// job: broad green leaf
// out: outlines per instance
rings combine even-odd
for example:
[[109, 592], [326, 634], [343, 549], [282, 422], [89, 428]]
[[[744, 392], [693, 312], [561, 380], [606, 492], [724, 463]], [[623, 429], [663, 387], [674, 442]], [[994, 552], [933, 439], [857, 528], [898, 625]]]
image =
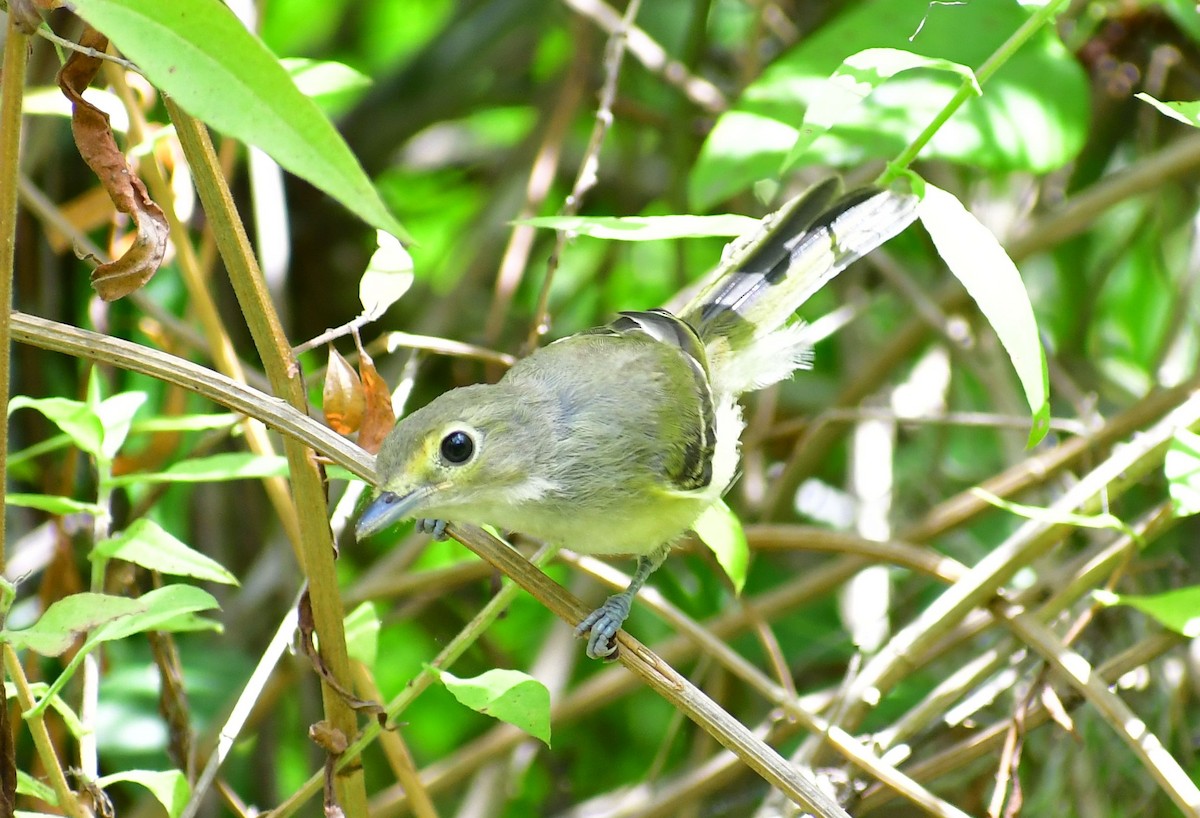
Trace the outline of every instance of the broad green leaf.
[[163, 3], [148, 3], [141, 0], [79, 0], [72, 5], [77, 14], [105, 35], [144, 72], [153, 84], [172, 96], [183, 108], [223, 133], [260, 148], [286, 169], [314, 184], [374, 227], [406, 239], [405, 231], [388, 209], [348, 146], [315, 102], [302, 93], [280, 63], [257, 37], [251, 34], [220, 0], [173, 0]]
[[218, 607], [216, 600], [202, 589], [187, 585], [168, 585], [151, 591], [135, 600], [115, 597], [129, 603], [136, 603], [139, 609], [124, 617], [112, 619], [94, 630], [48, 689], [47, 693], [24, 715], [28, 717], [44, 711], [49, 701], [61, 691], [90, 652], [104, 642], [122, 639], [134, 634], [149, 631], [172, 631], [182, 623], [184, 630], [196, 630], [194, 620], [188, 615]]
[[101, 626], [119, 621], [145, 612], [148, 608], [141, 601], [124, 597], [85, 592], [65, 597], [52, 604], [33, 625], [18, 631], [0, 630], [0, 638], [18, 648], [26, 648], [44, 656], [57, 656], [67, 650], [78, 637]]
[[568, 231], [580, 235], [610, 240], [639, 241], [715, 236], [739, 236], [754, 228], [759, 220], [744, 216], [732, 214], [706, 216], [678, 215], [656, 216], [604, 217], [560, 216], [531, 218], [519, 222], [536, 227]]
[[1160, 101], [1146, 93], [1136, 93], [1136, 97], [1151, 105], [1166, 116], [1193, 127], [1200, 127], [1200, 101]]
[[377, 231], [377, 249], [371, 258], [359, 284], [360, 301], [368, 318], [377, 319], [410, 288], [414, 278], [412, 257], [398, 239], [384, 231]]
[[179, 576], [187, 576], [219, 583], [237, 585], [237, 578], [217, 562], [190, 547], [176, 538], [152, 520], [142, 518], [137, 520], [127, 529], [116, 536], [102, 541], [95, 546], [89, 556], [91, 560], [118, 558], [158, 572]]
[[6, 502], [10, 505], [33, 508], [57, 515], [66, 515], [78, 513], [85, 513], [97, 516], [107, 515], [107, 509], [97, 504], [84, 502], [63, 496], [20, 493], [6, 494]]
[[344, 625], [347, 649], [351, 658], [361, 662], [369, 668], [374, 668], [377, 659], [379, 634], [381, 623], [376, 606], [371, 602], [361, 604], [345, 618]]
[[[777, 178], [781, 165], [799, 139], [807, 110], [815, 103], [829, 79], [848, 56], [871, 49], [894, 49], [977, 69], [1031, 14], [1013, 0], [930, 5], [926, 0], [865, 0], [840, 5], [841, 13], [778, 57], [751, 83], [731, 109], [720, 116], [705, 141], [688, 183], [691, 203], [702, 210], [752, 187], [761, 180]], [[1087, 139], [1090, 115], [1088, 81], [1083, 70], [1052, 29], [1039, 31], [986, 82], [983, 95], [967, 101], [937, 132], [921, 154], [924, 159], [944, 159], [986, 171], [1021, 170], [1042, 173], [1070, 162]], [[963, 83], [958, 74], [918, 67], [898, 74], [879, 85], [862, 104], [847, 111], [800, 159], [805, 165], [855, 166], [871, 159], [892, 159], [937, 117]]]
[[227, 453], [181, 461], [162, 472], [127, 474], [113, 478], [112, 484], [120, 486], [133, 484], [210, 482], [260, 478], [274, 476], [286, 476], [288, 472], [287, 459], [282, 456], [262, 456], [249, 453]]
[[446, 671], [434, 669], [438, 677], [459, 702], [472, 709], [514, 725], [550, 746], [550, 693], [543, 684], [527, 674], [511, 669], [493, 669], [471, 679], [459, 678]]
[[1102, 604], [1107, 606], [1122, 605], [1132, 607], [1152, 617], [1165, 627], [1189, 638], [1200, 636], [1200, 586], [1189, 587], [1148, 595], [1137, 595], [1117, 594], [1104, 590], [1093, 591], [1093, 596]]
[[861, 106], [874, 90], [886, 80], [902, 72], [922, 68], [948, 72], [959, 76], [961, 82], [969, 83], [977, 96], [983, 93], [972, 70], [966, 66], [947, 60], [923, 56], [906, 50], [890, 48], [872, 48], [857, 53], [847, 58], [818, 90], [805, 113], [796, 142], [789, 152], [784, 164], [785, 171], [823, 134], [851, 115], [856, 107]]
[[1029, 297], [1017, 268], [991, 232], [985, 227], [951, 194], [927, 183], [925, 195], [919, 207], [919, 215], [939, 254], [973, 299], [996, 333], [1009, 356], [1021, 383], [1032, 414], [1032, 424], [1028, 445], [1032, 446], [1042, 439], [1048, 430], [1050, 414], [1047, 364]]
[[147, 399], [147, 394], [143, 392], [126, 392], [114, 395], [102, 401], [96, 408], [96, 413], [99, 417], [104, 428], [104, 436], [102, 446], [102, 454], [108, 460], [113, 460], [128, 436], [134, 415]]
[[745, 582], [749, 560], [749, 548], [741, 522], [729, 507], [723, 501], [719, 501], [707, 509], [693, 524], [692, 529], [697, 535], [713, 552], [717, 560], [731, 580], [737, 593], [741, 592]]
[[103, 789], [116, 782], [128, 782], [137, 784], [149, 790], [166, 810], [169, 818], [178, 818], [182, 813], [190, 796], [190, 787], [184, 774], [178, 770], [158, 771], [134, 769], [103, 776], [97, 779], [95, 783]]
[[101, 454], [104, 435], [104, 428], [101, 420], [95, 412], [84, 402], [58, 397], [38, 399], [17, 395], [9, 401], [9, 414], [20, 408], [30, 408], [40, 412], [73, 440], [78, 447], [84, 451], [96, 456]]
[[1168, 481], [1173, 510], [1176, 516], [1188, 516], [1200, 513], [1200, 435], [1185, 429], [1178, 429], [1170, 443], [1164, 459], [1164, 473]]

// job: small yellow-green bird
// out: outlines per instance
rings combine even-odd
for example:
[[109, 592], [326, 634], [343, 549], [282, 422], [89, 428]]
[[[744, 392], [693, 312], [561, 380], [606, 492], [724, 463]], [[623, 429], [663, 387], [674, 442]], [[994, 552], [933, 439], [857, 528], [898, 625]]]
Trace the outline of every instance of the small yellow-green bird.
[[587, 654], [594, 658], [609, 656], [636, 593], [698, 517], [723, 495], [736, 474], [742, 420], [737, 396], [782, 380], [810, 360], [802, 323], [788, 321], [797, 308], [837, 273], [905, 228], [914, 220], [919, 199], [911, 193], [869, 187], [841, 195], [841, 181], [828, 178], [797, 197], [727, 248], [723, 261], [680, 309], [622, 313], [612, 324], [557, 340], [516, 363], [497, 384], [456, 388], [402, 419], [383, 443], [377, 459], [379, 495], [366, 509], [355, 527], [360, 540], [399, 520], [417, 517], [421, 528], [443, 537], [447, 521], [495, 525], [587, 554], [636, 554], [637, 570], [627, 590], [611, 597], [577, 626], [576, 635], [588, 635]]

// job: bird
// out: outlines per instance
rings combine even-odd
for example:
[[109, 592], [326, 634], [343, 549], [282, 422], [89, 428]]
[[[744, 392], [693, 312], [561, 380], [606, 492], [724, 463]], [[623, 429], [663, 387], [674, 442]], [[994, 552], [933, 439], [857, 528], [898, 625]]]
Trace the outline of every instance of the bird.
[[612, 323], [555, 340], [515, 363], [498, 382], [453, 388], [400, 420], [384, 440], [376, 459], [377, 493], [356, 522], [356, 538], [370, 537], [402, 519], [416, 518], [418, 528], [444, 538], [447, 522], [488, 524], [587, 554], [636, 556], [638, 565], [627, 589], [612, 596], [576, 626], [576, 636], [587, 638], [586, 654], [594, 659], [610, 657], [637, 592], [701, 515], [719, 501], [737, 475], [743, 421], [738, 396], [785, 379], [811, 363], [811, 344], [794, 312], [835, 275], [906, 228], [916, 218], [919, 196], [897, 187], [864, 187], [844, 192], [841, 179], [833, 175], [811, 186], [728, 245], [717, 267], [679, 300], [679, 308], [621, 312]]

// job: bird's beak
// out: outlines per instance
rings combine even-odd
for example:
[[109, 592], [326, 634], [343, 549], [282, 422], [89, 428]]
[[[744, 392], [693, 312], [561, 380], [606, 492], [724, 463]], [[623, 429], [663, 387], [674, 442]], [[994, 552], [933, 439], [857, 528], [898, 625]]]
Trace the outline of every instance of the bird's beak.
[[384, 490], [378, 497], [367, 506], [356, 524], [355, 533], [358, 540], [380, 532], [392, 524], [408, 516], [424, 496], [423, 492], [413, 491], [403, 496]]

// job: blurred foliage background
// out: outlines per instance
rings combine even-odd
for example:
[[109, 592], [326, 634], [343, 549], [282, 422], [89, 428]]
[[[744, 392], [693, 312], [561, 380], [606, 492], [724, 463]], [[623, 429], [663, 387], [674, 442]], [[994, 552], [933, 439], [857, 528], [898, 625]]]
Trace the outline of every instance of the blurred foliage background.
[[[814, 369], [748, 401], [744, 472], [727, 499], [747, 526], [753, 561], [741, 599], [701, 547], [682, 547], [651, 583], [666, 598], [712, 632], [813, 710], [825, 709], [892, 634], [930, 614], [961, 574], [929, 561], [942, 554], [969, 568], [1021, 533], [1024, 518], [969, 493], [976, 484], [1027, 506], [1047, 507], [1195, 392], [1200, 338], [1197, 190], [1200, 135], [1133, 96], [1192, 101], [1200, 95], [1200, 15], [1191, 0], [1074, 0], [984, 82], [983, 91], [938, 130], [913, 169], [958, 196], [1007, 248], [1023, 273], [1047, 352], [1054, 422], [1048, 439], [1027, 451], [1028, 413], [1003, 348], [917, 228], [837, 279], [805, 307], [803, 318], [837, 329], [816, 348]], [[656, 307], [717, 263], [723, 238], [623, 243], [582, 237], [566, 244], [549, 287], [547, 327], [535, 326], [555, 235], [513, 224], [518, 218], [559, 213], [587, 149], [610, 36], [623, 12], [595, 0], [265, 0], [238, 10], [277, 56], [343, 63], [367, 78], [318, 97], [414, 242], [415, 285], [363, 338], [394, 329], [521, 354], [533, 332], [553, 338], [605, 322], [618, 310]], [[1156, 460], [1091, 507], [1135, 528], [1052, 525], [1045, 547], [1016, 558], [1010, 578], [916, 656], [853, 733], [892, 750], [888, 758], [967, 814], [1174, 815], [1162, 768], [1132, 752], [1112, 714], [1099, 711], [999, 621], [1069, 593], [1044, 617], [1048, 632], [1121, 680], [1115, 691], [1195, 780], [1198, 672], [1194, 645], [1131, 607], [1101, 607], [1092, 590], [1147, 595], [1197, 585], [1197, 522], [1173, 511], [1160, 448]], [[960, 85], [955, 75], [919, 69], [890, 79], [782, 171], [809, 105], [845, 58], [866, 48], [901, 48], [979, 68], [1042, 4], [1001, 0], [928, 4], [922, 0], [655, 0], [638, 12], [584, 215], [745, 214], [756, 216], [833, 170], [865, 184], [932, 122]], [[398, 729], [428, 797], [409, 797], [377, 743], [362, 758], [372, 816], [731, 816], [780, 814], [765, 784], [619, 667], [588, 662], [565, 626], [523, 593], [454, 667], [463, 677], [498, 667], [526, 669], [551, 690], [553, 740], [549, 748], [462, 706], [436, 684], [406, 709]], [[14, 281], [14, 307], [210, 363], [214, 339], [201, 334], [174, 255], [135, 301], [99, 302], [72, 247], [85, 237], [111, 252], [125, 234], [75, 150], [66, 116], [34, 109], [35, 88], [53, 85], [60, 58], [39, 39], [31, 52]], [[238, 588], [213, 587], [224, 632], [177, 635], [188, 729], [204, 752], [305, 579], [264, 489], [250, 481], [131, 487], [110, 497], [115, 530], [146, 515], [241, 579]], [[404, 531], [357, 545], [336, 516], [341, 589], [348, 608], [370, 600], [380, 619], [377, 654], [359, 678], [363, 698], [394, 697], [494, 595], [499, 577], [460, 546]], [[215, 138], [291, 345], [358, 315], [358, 281], [375, 247], [375, 231], [309, 184], [289, 176], [273, 201], [271, 170], [252, 174], [244, 146]], [[282, 802], [323, 766], [306, 729], [323, 716], [318, 679], [301, 655], [287, 655], [266, 685], [202, 813], [246, 815]], [[842, 786], [852, 814], [921, 814], [841, 758], [815, 746], [766, 698], [639, 601], [627, 626], [744, 723]], [[158, 667], [144, 637], [106, 647], [96, 723], [102, 772], [177, 767]], [[15, 620], [89, 584], [87, 524], [8, 507], [8, 578], [21, 578]], [[389, 384], [411, 387], [410, 408], [452, 387], [500, 376], [496, 363], [402, 350], [373, 356]], [[159, 470], [187, 457], [245, 448], [230, 430], [157, 433], [136, 428], [115, 466], [117, 474]], [[11, 489], [94, 499], [94, 476], [79, 451], [63, 447], [14, 459], [6, 475]], [[14, 345], [12, 395], [85, 397], [89, 362]], [[201, 210], [184, 216], [250, 383], [264, 380]], [[104, 393], [146, 391], [139, 421], [215, 411], [210, 403], [145, 377], [103, 367]], [[10, 450], [23, 452], [56, 434], [40, 413], [13, 413]], [[547, 572], [591, 603], [606, 593], [586, 572], [557, 561]], [[162, 814], [144, 791], [118, 783], [109, 790], [121, 815]], [[156, 152], [188, 206], [187, 176], [165, 141]], [[316, 408], [326, 353], [301, 356]], [[150, 587], [145, 572], [111, 570], [113, 592]], [[167, 121], [154, 89], [132, 82], [151, 123]], [[30, 740], [18, 732], [17, 764], [37, 777]], [[28, 660], [30, 678], [54, 678], [58, 664]], [[49, 23], [69, 38], [79, 23], [59, 10]], [[55, 211], [75, 230], [65, 239], [48, 225]], [[62, 757], [72, 757], [72, 740], [58, 729]], [[868, 557], [872, 540], [897, 549]]]

